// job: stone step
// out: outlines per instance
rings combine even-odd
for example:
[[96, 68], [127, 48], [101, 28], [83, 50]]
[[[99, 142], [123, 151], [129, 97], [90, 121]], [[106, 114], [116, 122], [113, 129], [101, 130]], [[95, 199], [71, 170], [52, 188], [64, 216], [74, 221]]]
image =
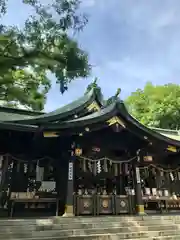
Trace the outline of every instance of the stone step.
[[174, 217], [176, 216], [163, 216], [165, 217], [157, 216], [137, 216], [133, 217], [115, 216], [111, 217], [104, 216], [100, 217], [80, 217], [70, 218], [56, 217], [52, 218], [54, 223], [59, 223], [64, 222], [62, 223], [68, 222], [70, 221], [71, 223], [78, 222], [88, 222], [86, 223], [92, 222], [97, 223], [95, 222], [104, 221], [102, 222], [110, 221], [117, 222], [122, 221], [120, 222], [129, 221], [165, 221], [171, 221], [177, 219], [175, 220], [180, 220], [180, 216]]
[[[107, 234], [95, 234], [72, 236], [45, 236], [44, 235], [43, 240], [126, 240], [124, 239], [133, 240], [140, 240], [138, 239], [145, 240], [179, 240], [180, 238], [180, 234], [174, 235], [170, 232], [168, 236], [168, 234], [157, 233], [152, 236], [151, 236], [147, 233], [142, 233], [125, 233]], [[25, 238], [27, 240], [42, 240], [42, 237], [38, 236], [32, 236], [34, 237]], [[7, 236], [4, 238], [0, 238], [3, 239], [11, 239], [15, 240], [24, 239], [24, 238], [18, 238], [11, 236]]]
[[122, 240], [123, 239], [131, 238], [136, 237], [152, 237], [167, 236], [172, 235], [170, 236], [176, 235], [180, 235], [180, 230], [174, 229], [169, 228], [165, 230], [154, 230], [156, 229], [148, 230], [150, 229], [143, 230], [139, 229], [139, 231], [134, 229], [129, 229], [123, 228], [125, 229], [119, 228], [107, 228], [109, 229], [103, 228], [99, 228], [95, 229], [74, 229], [64, 230], [58, 231], [60, 230], [36, 231], [28, 231], [30, 230], [16, 232], [8, 231], [4, 230], [0, 235], [0, 239], [14, 238], [23, 239], [32, 238], [39, 239], [50, 238], [48, 239], [55, 238], [60, 238], [76, 236], [100, 235], [104, 234], [105, 235], [117, 234], [119, 236], [123, 236]]
[[[104, 221], [102, 222], [111, 221], [115, 222], [131, 221], [139, 221], [137, 222], [146, 221], [159, 221], [157, 220], [163, 221], [167, 221], [167, 220], [171, 221], [173, 220], [180, 221], [180, 216], [136, 216], [132, 217], [128, 216], [104, 216], [98, 217], [100, 216], [96, 217], [77, 217], [69, 218], [58, 217], [46, 218], [42, 218], [42, 220], [45, 219], [49, 219], [53, 221], [54, 223], [58, 222], [59, 223], [64, 222], [62, 223], [69, 222], [73, 223], [82, 222], [88, 222], [86, 223], [92, 222], [97, 223], [95, 222]], [[36, 220], [38, 219], [1, 219], [0, 222], [0, 226], [5, 225], [13, 224], [14, 225], [19, 225], [19, 223], [24, 224], [29, 224], [33, 225], [36, 224]]]
[[102, 233], [94, 234], [96, 233], [89, 234], [73, 235], [67, 234], [69, 235], [55, 234], [57, 235], [51, 233], [51, 235], [46, 235], [30, 236], [26, 236], [20, 235], [22, 236], [5, 235], [1, 235], [0, 238], [4, 240], [5, 238], [6, 240], [8, 239], [18, 240], [22, 239], [30, 240], [53, 240], [76, 239], [96, 239], [100, 240], [102, 238], [103, 240], [106, 239], [113, 239], [113, 237], [117, 237], [114, 239], [135, 239], [148, 238], [148, 233], [146, 232], [136, 233], [138, 232], [130, 233]]
[[158, 237], [148, 238], [150, 240], [180, 240], [180, 235], [175, 235], [173, 236], [162, 236]]
[[[106, 224], [101, 222], [97, 224], [76, 224], [70, 225], [72, 224], [55, 224], [50, 228], [48, 229], [57, 230], [61, 230], [76, 229], [86, 229], [91, 228], [89, 229], [94, 229], [102, 227], [107, 228], [113, 228], [111, 227], [125, 229], [129, 230], [133, 229], [138, 231], [139, 230], [148, 230], [150, 231], [154, 229], [157, 230], [176, 229], [178, 229], [178, 225], [172, 224], [163, 224], [145, 225], [141, 225], [129, 223], [123, 223], [125, 224], [119, 223], [108, 223]], [[43, 227], [37, 227], [36, 230], [43, 230]], [[44, 230], [46, 230], [45, 228]]]
[[66, 222], [56, 222], [52, 224], [50, 223], [49, 225], [45, 223], [47, 222], [42, 221], [38, 221], [36, 227], [37, 229], [42, 230], [47, 228], [48, 229], [52, 227], [53, 229], [53, 227], [57, 229], [70, 228], [85, 228], [89, 227], [90, 228], [94, 228], [98, 226], [102, 226], [106, 228], [114, 226], [119, 227], [142, 226], [157, 226], [155, 225], [161, 226], [174, 225], [174, 222], [171, 220], [164, 221], [156, 220], [137, 221], [127, 221], [123, 220], [125, 221], [105, 221], [93, 222], [95, 221], [88, 222], [84, 221], [73, 223], [69, 221], [72, 224], [70, 224]]
[[75, 226], [75, 227], [79, 224], [92, 224], [96, 225], [100, 223], [106, 225], [107, 227], [109, 223], [127, 225], [139, 225], [143, 226], [154, 225], [159, 224], [160, 225], [176, 223], [179, 223], [180, 220], [172, 219], [163, 220], [159, 219], [151, 219], [151, 217], [144, 219], [129, 218], [125, 218], [121, 219], [120, 217], [109, 218], [105, 218], [107, 217], [95, 219], [97, 218], [87, 218], [69, 219], [61, 217], [55, 220], [50, 219], [46, 219], [36, 220], [37, 219], [31, 220], [22, 220], [24, 219], [18, 220], [3, 220], [5, 221], [0, 220], [0, 227], [7, 226], [23, 226], [25, 227], [29, 226], [42, 225], [44, 221], [45, 222], [50, 224], [49, 225], [56, 224], [62, 225], [71, 223], [71, 227]]
[[[49, 228], [45, 228], [37, 229], [35, 227], [31, 228], [27, 227], [29, 228], [18, 227], [20, 228], [14, 227], [4, 227], [4, 232], [14, 234], [14, 236], [19, 234], [22, 235], [22, 234], [26, 235], [30, 234], [30, 236], [33, 234], [37, 235], [38, 233], [46, 235], [46, 233], [52, 234], [52, 232], [59, 232], [60, 234], [63, 232], [69, 232], [73, 231], [73, 232], [77, 231], [82, 232], [89, 231], [97, 233], [97, 231], [101, 231], [102, 229], [106, 229], [106, 230], [110, 229], [110, 231], [117, 232], [136, 232], [142, 231], [140, 232], [151, 231], [167, 231], [171, 230], [178, 231], [180, 232], [180, 228], [176, 225], [167, 225], [161, 226], [157, 225], [153, 226], [125, 226], [125, 227], [111, 224], [111, 226], [107, 227], [102, 224], [97, 224], [99, 225], [91, 226], [81, 226], [81, 229], [78, 225], [76, 228], [72, 228], [71, 225], [66, 225], [60, 228], [59, 225], [55, 226], [53, 224], [53, 227], [48, 229]], [[0, 234], [1, 236], [1, 232]]]

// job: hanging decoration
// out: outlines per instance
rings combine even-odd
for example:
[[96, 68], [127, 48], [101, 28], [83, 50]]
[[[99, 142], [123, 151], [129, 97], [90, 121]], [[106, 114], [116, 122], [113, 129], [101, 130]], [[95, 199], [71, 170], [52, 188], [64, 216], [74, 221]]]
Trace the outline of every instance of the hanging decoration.
[[152, 168], [153, 171], [155, 171], [155, 169], [161, 171], [165, 173], [172, 173], [180, 171], [180, 166], [174, 169], [166, 169], [162, 167], [159, 167], [153, 164], [149, 164], [149, 165], [144, 167], [140, 167], [140, 169], [145, 169]]
[[28, 169], [28, 165], [26, 164], [24, 164], [24, 173], [27, 173]]
[[35, 163], [39, 161], [48, 160], [49, 160], [53, 161], [54, 159], [48, 156], [45, 156], [41, 158], [26, 160], [24, 160], [20, 158], [18, 158], [8, 153], [2, 155], [0, 156], [4, 158], [5, 157], [9, 157], [15, 161], [23, 163], [27, 163], [31, 162], [31, 163], [35, 162]]
[[82, 156], [78, 156], [80, 160], [81, 159], [85, 161], [92, 162], [96, 162], [101, 161], [99, 162], [103, 161], [104, 163], [108, 161], [110, 164], [111, 165], [114, 163], [119, 163], [117, 164], [122, 163], [128, 163], [138, 158], [137, 157], [137, 156], [130, 158], [131, 159], [120, 161], [122, 162], [115, 160], [111, 159], [107, 157], [100, 158], [98, 159], [94, 159]]
[[169, 175], [172, 182], [173, 181], [175, 180], [174, 177], [173, 173], [171, 171]]
[[101, 162], [99, 160], [97, 163], [97, 173], [101, 173]]

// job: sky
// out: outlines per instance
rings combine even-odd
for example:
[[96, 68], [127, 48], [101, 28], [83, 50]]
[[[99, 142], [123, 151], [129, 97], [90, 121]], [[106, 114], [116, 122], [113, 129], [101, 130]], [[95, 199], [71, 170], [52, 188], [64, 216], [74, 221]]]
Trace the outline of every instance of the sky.
[[[121, 98], [126, 98], [130, 93], [138, 88], [142, 88], [147, 81], [151, 81], [155, 84], [163, 84], [172, 82], [180, 84], [180, 0], [83, 0], [81, 10], [89, 15], [89, 22], [82, 33], [78, 34], [76, 37], [82, 49], [86, 50], [89, 55], [89, 60], [93, 67], [91, 75], [88, 79], [78, 80], [69, 85], [69, 90], [61, 96], [59, 88], [55, 83], [55, 79], [52, 79], [53, 84], [48, 96], [45, 110], [50, 111], [55, 109], [74, 100], [83, 95], [88, 84], [96, 77], [98, 77], [100, 85], [105, 96], [106, 97], [113, 95], [120, 86], [122, 90]], [[29, 13], [29, 9], [20, 3], [23, 0], [9, 0], [9, 4], [8, 13], [3, 20], [3, 23], [22, 26]]]

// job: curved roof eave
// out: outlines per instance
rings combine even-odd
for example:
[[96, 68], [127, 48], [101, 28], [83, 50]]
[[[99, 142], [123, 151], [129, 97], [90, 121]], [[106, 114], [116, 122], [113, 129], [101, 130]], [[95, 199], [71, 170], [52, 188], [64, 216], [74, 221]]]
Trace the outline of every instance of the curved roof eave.
[[115, 102], [107, 107], [98, 111], [83, 117], [59, 123], [52, 123], [48, 124], [45, 126], [43, 127], [47, 130], [57, 130], [71, 128], [75, 127], [91, 125], [92, 124], [101, 123], [105, 121], [109, 120], [109, 118], [115, 116], [117, 111], [117, 102]]
[[[119, 111], [120, 115], [124, 118], [126, 122], [131, 124], [136, 127], [137, 131], [139, 128], [144, 134], [144, 136], [147, 136], [155, 138], [158, 140], [165, 142], [166, 144], [173, 145], [179, 147], [180, 147], [180, 141], [173, 139], [170, 138], [164, 135], [163, 135], [156, 131], [145, 126], [138, 121], [130, 114], [129, 113], [124, 103], [122, 101], [119, 106]], [[136, 131], [135, 129], [134, 131]], [[137, 132], [136, 133], [137, 135]]]
[[92, 89], [90, 92], [77, 100], [73, 101], [73, 102], [62, 107], [58, 109], [51, 112], [39, 115], [40, 116], [33, 117], [26, 119], [20, 119], [9, 121], [10, 122], [25, 124], [32, 124], [36, 125], [37, 124], [41, 124], [54, 121], [59, 121], [63, 119], [63, 120], [73, 115], [75, 115], [83, 111], [88, 112], [88, 109], [87, 109], [90, 104], [97, 99], [100, 104], [100, 100], [97, 95], [95, 89]]
[[173, 145], [179, 147], [180, 147], [180, 141], [173, 139], [172, 139], [157, 132], [143, 125], [130, 115], [125, 106], [123, 102], [119, 100], [117, 100], [117, 101], [107, 107], [87, 116], [72, 120], [59, 123], [54, 123], [50, 124], [45, 127], [46, 130], [57, 130], [70, 128], [84, 126], [88, 126], [88, 128], [91, 124], [102, 123], [106, 121], [107, 121], [114, 116], [119, 116], [127, 127], [131, 132], [137, 135], [141, 134], [141, 136], [144, 135], [145, 137], [152, 138], [152, 137], [158, 140], [162, 141], [168, 145]]
[[38, 126], [31, 125], [27, 125], [15, 123], [7, 122], [0, 122], [0, 130], [12, 130], [22, 132], [36, 132], [38, 130]]

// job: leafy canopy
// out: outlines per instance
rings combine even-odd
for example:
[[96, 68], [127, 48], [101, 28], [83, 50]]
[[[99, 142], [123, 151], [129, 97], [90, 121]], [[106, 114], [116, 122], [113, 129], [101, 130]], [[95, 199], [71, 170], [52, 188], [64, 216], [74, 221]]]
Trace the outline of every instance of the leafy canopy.
[[[23, 4], [27, 5], [32, 8], [34, 14], [29, 16], [25, 22], [24, 26], [21, 30], [16, 26], [8, 26], [0, 25], [0, 100], [10, 104], [20, 104], [36, 110], [43, 110], [46, 99], [46, 95], [51, 86], [51, 80], [48, 78], [49, 72], [56, 77], [57, 82], [60, 86], [60, 92], [63, 93], [68, 89], [68, 84], [72, 81], [79, 77], [87, 77], [91, 69], [88, 63], [88, 55], [79, 47], [77, 42], [70, 37], [70, 32], [74, 33], [83, 29], [83, 28], [87, 22], [87, 18], [79, 13], [80, 0], [52, 0], [48, 3], [44, 0], [22, 0]], [[0, 0], [0, 19], [8, 12], [7, 5], [8, 0]]]
[[180, 129], [180, 85], [174, 84], [168, 84], [160, 86], [156, 86], [149, 82], [148, 82], [143, 89], [138, 89], [134, 92], [126, 99], [126, 103], [131, 114], [139, 121], [145, 125], [150, 127], [154, 127], [168, 129]]

